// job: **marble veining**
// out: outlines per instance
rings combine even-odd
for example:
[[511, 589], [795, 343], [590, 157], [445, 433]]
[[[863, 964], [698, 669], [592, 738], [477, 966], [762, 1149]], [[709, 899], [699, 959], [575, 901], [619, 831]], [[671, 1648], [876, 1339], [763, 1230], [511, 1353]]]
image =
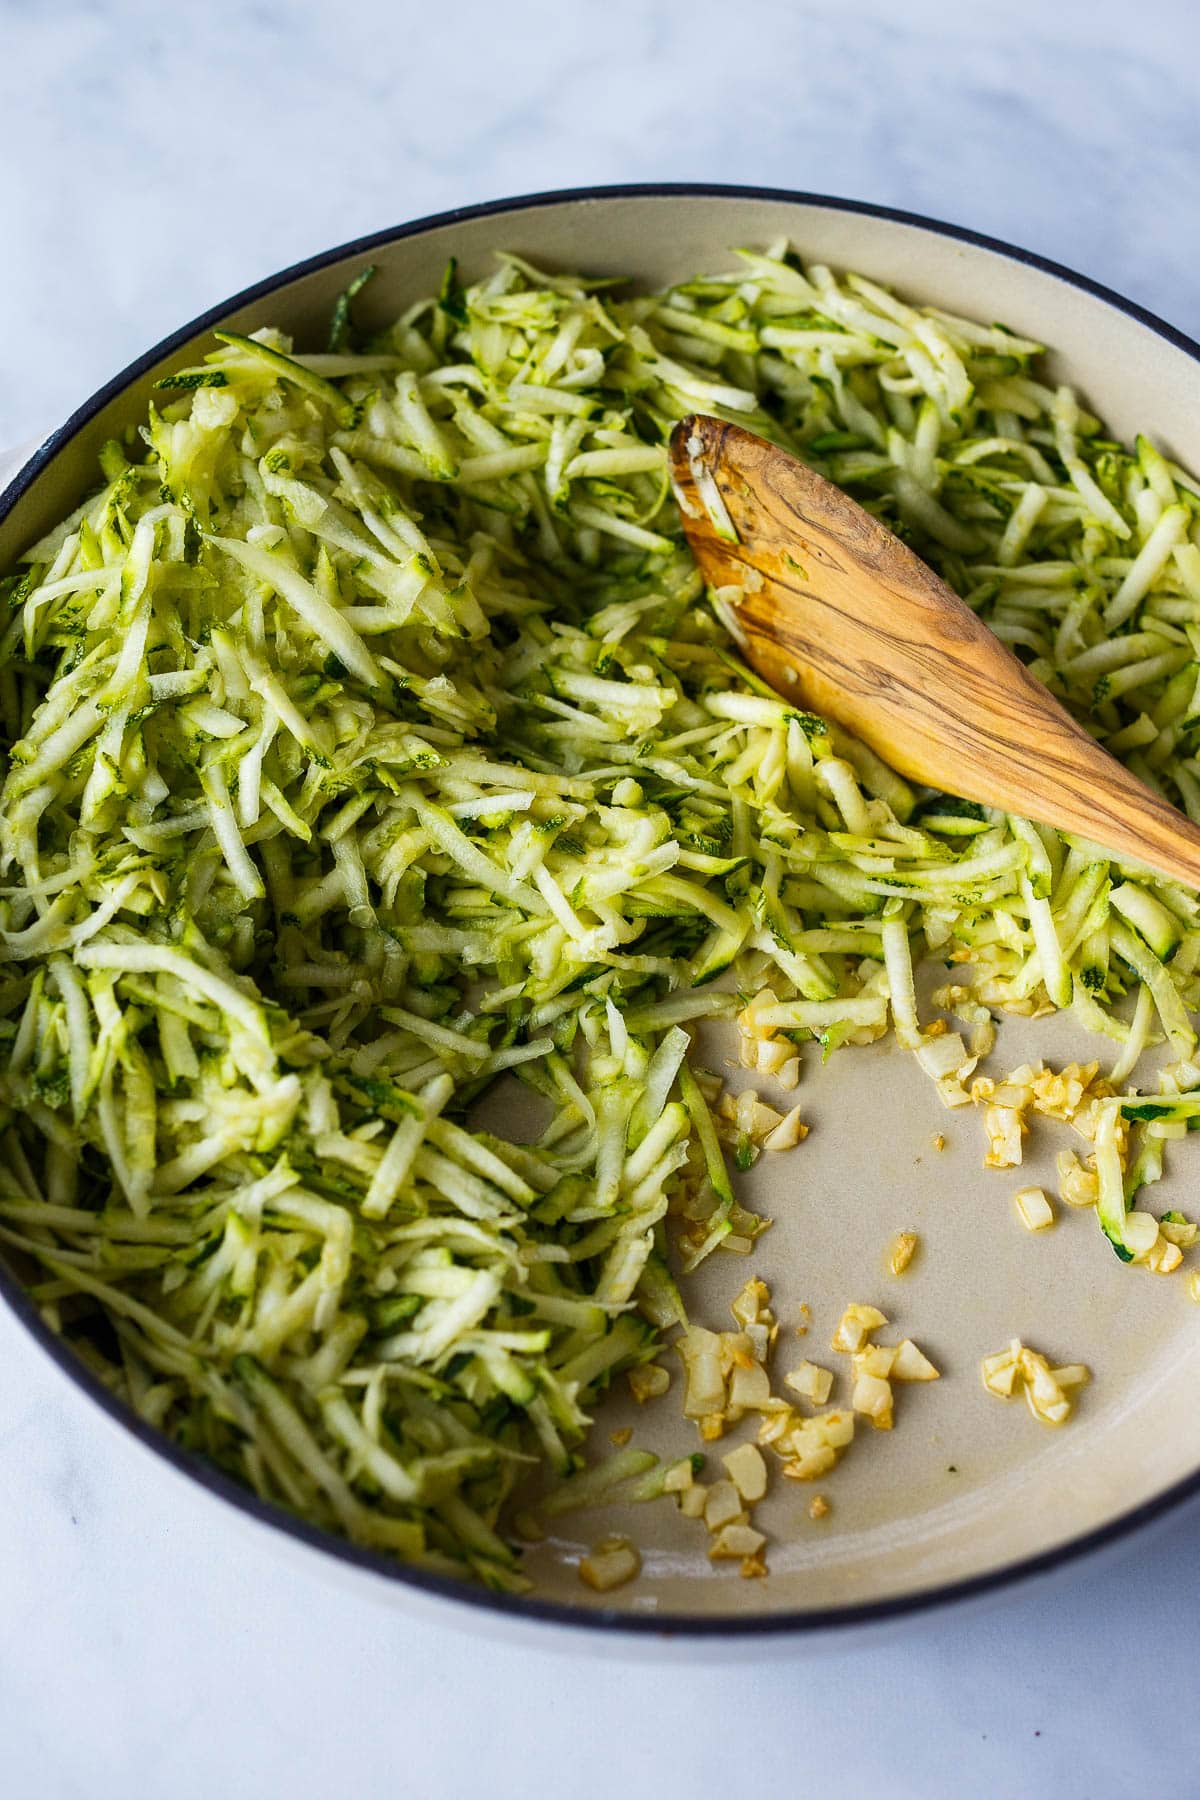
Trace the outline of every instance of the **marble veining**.
[[439, 10], [364, 0], [352, 13], [306, 0], [169, 8], [150, 0], [0, 0], [0, 443], [22, 441], [54, 422], [149, 343], [239, 287], [335, 242], [446, 206], [580, 182], [720, 179], [804, 188], [906, 206], [1008, 238], [1086, 270], [1200, 335], [1198, 30], [1189, 0], [1040, 4], [1032, 0], [858, 0], [852, 8], [783, 0], [744, 0], [732, 11], [715, 0], [605, 0], [602, 14], [578, 1], [496, 6], [477, 0]]
[[[0, 446], [39, 436], [148, 343], [238, 287], [331, 243], [445, 206], [572, 183], [717, 179], [809, 188], [921, 210], [1023, 243], [1095, 275], [1199, 336], [1200, 27], [1191, 1], [869, 0], [829, 7], [802, 0], [611, 0], [334, 7], [307, 0], [163, 6], [160, 0], [0, 0]], [[317, 1558], [287, 1556], [122, 1438], [0, 1313], [0, 1793], [14, 1800], [190, 1800], [356, 1795], [629, 1796], [731, 1791], [752, 1774], [760, 1790], [1071, 1799], [1196, 1790], [1194, 1513], [1144, 1537], [1128, 1552], [986, 1611], [946, 1616], [917, 1632], [820, 1656], [636, 1668], [535, 1640], [469, 1639], [449, 1614], [413, 1620], [369, 1585], [338, 1586]]]

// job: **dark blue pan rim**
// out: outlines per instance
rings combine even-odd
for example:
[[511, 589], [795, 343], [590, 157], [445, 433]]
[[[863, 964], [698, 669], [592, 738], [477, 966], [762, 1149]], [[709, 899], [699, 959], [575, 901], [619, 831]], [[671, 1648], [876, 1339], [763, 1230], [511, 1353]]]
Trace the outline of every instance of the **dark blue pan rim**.
[[[525, 1595], [499, 1593], [414, 1568], [332, 1536], [253, 1494], [214, 1466], [149, 1427], [113, 1395], [43, 1320], [16, 1279], [0, 1265], [0, 1297], [63, 1374], [130, 1435], [180, 1473], [251, 1518], [343, 1564], [428, 1596], [512, 1619], [638, 1639], [725, 1640], [803, 1638], [897, 1621], [984, 1597], [1051, 1574], [1117, 1544], [1200, 1496], [1200, 1469], [1097, 1529], [979, 1576], [869, 1602], [741, 1617], [699, 1616], [574, 1607]], [[156, 344], [100, 388], [43, 442], [0, 494], [0, 522], [75, 436], [137, 379], [232, 313], [345, 258], [364, 257], [438, 228], [568, 203], [662, 198], [767, 201], [839, 211], [910, 226], [1004, 256], [1104, 301], [1200, 363], [1200, 344], [1147, 309], [1092, 279], [1039, 254], [976, 231], [901, 209], [807, 192], [748, 185], [644, 183], [576, 188], [512, 197], [446, 211], [359, 238], [298, 262], [219, 303]]]

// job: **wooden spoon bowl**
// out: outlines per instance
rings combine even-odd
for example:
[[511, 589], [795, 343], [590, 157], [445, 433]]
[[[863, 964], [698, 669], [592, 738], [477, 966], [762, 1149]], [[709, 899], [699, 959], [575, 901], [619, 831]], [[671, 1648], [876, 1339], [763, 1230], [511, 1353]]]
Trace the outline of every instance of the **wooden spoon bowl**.
[[1200, 886], [1200, 829], [1129, 772], [1091, 737], [945, 583], [886, 527], [828, 481], [776, 446], [734, 424], [695, 414], [677, 425], [670, 442], [672, 478], [689, 544], [746, 661], [780, 694], [843, 724], [910, 780], [1070, 832], [1195, 888]]

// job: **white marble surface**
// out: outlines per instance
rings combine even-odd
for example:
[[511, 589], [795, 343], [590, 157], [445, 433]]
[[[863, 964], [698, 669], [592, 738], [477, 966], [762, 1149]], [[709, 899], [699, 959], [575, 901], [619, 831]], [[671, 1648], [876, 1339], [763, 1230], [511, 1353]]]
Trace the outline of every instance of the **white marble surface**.
[[[527, 4], [466, 0], [451, 8], [363, 0], [353, 9], [298, 0], [163, 6], [160, 0], [0, 0], [0, 444], [37, 435], [150, 341], [228, 292], [326, 244], [448, 205], [574, 182], [717, 179], [800, 186], [907, 206], [1015, 239], [1097, 275], [1200, 335], [1199, 26], [1191, 2], [857, 0], [852, 8], [768, 0]], [[973, 1616], [947, 1615], [917, 1633], [804, 1660], [782, 1652], [756, 1665], [634, 1667], [534, 1643], [472, 1642], [447, 1620], [413, 1623], [369, 1591], [336, 1588], [311, 1559], [287, 1562], [120, 1440], [0, 1314], [0, 1793], [15, 1800], [192, 1800], [355, 1795], [632, 1796], [737, 1791], [750, 1775], [759, 1791], [1071, 1799], [1200, 1791], [1194, 1515], [1107, 1565]]]
[[0, 443], [24, 441], [163, 334], [242, 285], [326, 246], [425, 212], [491, 197], [581, 183], [655, 179], [759, 182], [872, 199], [971, 224], [1081, 267], [1200, 334], [1198, 28], [1193, 0], [861, 0], [832, 6], [807, 0], [460, 0], [456, 6], [363, 0], [355, 7], [304, 0], [164, 5], [158, 0], [0, 0]]

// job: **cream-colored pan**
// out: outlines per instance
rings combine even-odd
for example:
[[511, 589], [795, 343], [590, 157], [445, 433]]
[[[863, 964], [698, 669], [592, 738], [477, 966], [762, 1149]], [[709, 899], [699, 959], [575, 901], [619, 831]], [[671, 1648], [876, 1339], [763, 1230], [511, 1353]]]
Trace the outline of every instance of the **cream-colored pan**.
[[[775, 1219], [752, 1260], [713, 1256], [689, 1291], [694, 1317], [718, 1329], [731, 1326], [727, 1302], [750, 1271], [768, 1280], [784, 1330], [778, 1366], [805, 1355], [835, 1365], [827, 1341], [846, 1301], [872, 1301], [944, 1371], [940, 1382], [902, 1388], [894, 1432], [862, 1434], [838, 1469], [816, 1486], [832, 1504], [823, 1520], [809, 1517], [813, 1488], [781, 1482], [756, 1515], [771, 1535], [769, 1580], [741, 1580], [736, 1564], [711, 1564], [704, 1530], [661, 1503], [569, 1520], [569, 1532], [527, 1554], [537, 1585], [532, 1599], [499, 1599], [422, 1576], [299, 1527], [130, 1419], [38, 1321], [13, 1276], [0, 1270], [0, 1289], [45, 1348], [92, 1399], [197, 1483], [261, 1521], [391, 1585], [398, 1602], [431, 1592], [503, 1611], [606, 1628], [682, 1634], [825, 1630], [979, 1592], [1093, 1549], [1200, 1491], [1200, 1316], [1183, 1283], [1119, 1265], [1089, 1213], [1065, 1213], [1053, 1230], [1031, 1236], [1015, 1220], [1016, 1175], [983, 1171], [979, 1113], [947, 1113], [911, 1058], [887, 1044], [806, 1063], [801, 1092], [812, 1135], [792, 1153], [766, 1157], [745, 1179], [754, 1206]], [[1147, 315], [1062, 270], [970, 234], [844, 202], [740, 190], [628, 189], [521, 200], [445, 216], [343, 248], [262, 284], [159, 346], [81, 409], [0, 493], [0, 568], [73, 506], [94, 478], [96, 453], [106, 437], [144, 415], [155, 377], [192, 360], [213, 327], [278, 325], [316, 347], [335, 296], [368, 260], [380, 270], [363, 302], [379, 324], [436, 286], [451, 254], [469, 277], [485, 269], [493, 249], [510, 248], [541, 264], [660, 283], [725, 263], [728, 249], [787, 236], [802, 253], [895, 285], [907, 294], [1056, 345], [1053, 374], [1076, 384], [1122, 438], [1144, 429], [1185, 466], [1200, 468], [1200, 349]], [[1016, 1335], [1059, 1361], [1085, 1361], [1095, 1374], [1069, 1425], [1055, 1432], [983, 1390], [978, 1363]], [[1103, 1056], [1105, 1046], [1057, 1019], [1005, 1022], [993, 1062], [1006, 1069], [1025, 1059]], [[580, 1548], [614, 1526], [632, 1532], [644, 1552], [642, 1579], [604, 1597], [589, 1592], [575, 1573]], [[678, 1374], [669, 1395], [648, 1409], [614, 1403], [598, 1434], [633, 1424], [638, 1442], [676, 1454], [696, 1447], [695, 1430], [678, 1415]], [[1053, 1152], [1068, 1140], [1049, 1126], [1034, 1135], [1019, 1180], [1055, 1187]], [[1175, 1144], [1162, 1204], [1187, 1204], [1200, 1152]], [[904, 1228], [920, 1233], [920, 1256], [901, 1279], [887, 1272], [886, 1246]], [[812, 1310], [808, 1338], [788, 1337], [803, 1302]]]

